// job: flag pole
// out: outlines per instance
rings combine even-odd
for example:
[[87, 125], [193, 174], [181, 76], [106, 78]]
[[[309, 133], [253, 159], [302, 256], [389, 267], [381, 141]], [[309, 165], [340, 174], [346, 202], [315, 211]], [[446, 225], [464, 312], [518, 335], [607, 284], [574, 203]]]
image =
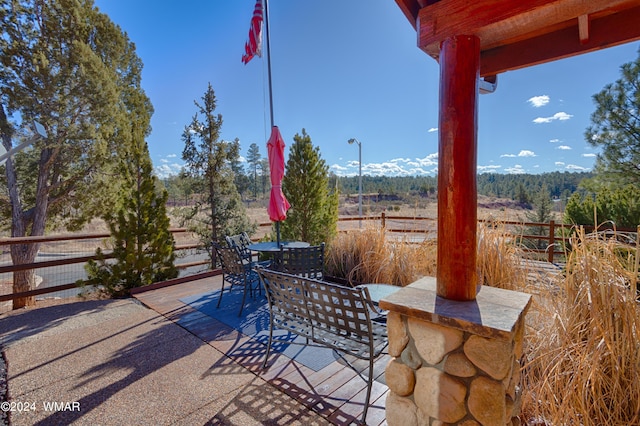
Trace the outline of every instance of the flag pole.
[[[267, 64], [268, 88], [269, 95], [270, 117], [270, 121], [272, 130], [274, 126], [274, 110], [273, 105], [272, 86], [271, 63], [270, 41], [269, 22], [269, 13], [268, 0], [264, 0], [264, 13], [265, 35], [266, 42]], [[280, 247], [280, 221], [276, 221], [276, 238], [277, 246]]]
[[264, 17], [266, 41], [267, 63], [268, 89], [269, 94], [270, 114], [270, 119], [271, 127], [275, 126], [274, 125], [273, 101], [272, 90], [271, 63], [270, 43], [269, 20], [269, 15], [268, 0], [264, 0]]

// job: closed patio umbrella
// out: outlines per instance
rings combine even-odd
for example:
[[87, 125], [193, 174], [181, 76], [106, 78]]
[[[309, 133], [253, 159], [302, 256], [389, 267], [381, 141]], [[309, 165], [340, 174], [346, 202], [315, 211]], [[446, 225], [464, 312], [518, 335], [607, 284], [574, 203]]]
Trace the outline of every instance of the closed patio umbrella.
[[282, 191], [281, 183], [284, 176], [285, 159], [284, 158], [284, 150], [285, 144], [277, 126], [273, 126], [271, 135], [267, 143], [268, 157], [269, 161], [271, 188], [269, 204], [267, 210], [271, 221], [276, 222], [276, 226], [277, 244], [280, 245], [280, 221], [285, 220], [287, 211], [291, 206]]

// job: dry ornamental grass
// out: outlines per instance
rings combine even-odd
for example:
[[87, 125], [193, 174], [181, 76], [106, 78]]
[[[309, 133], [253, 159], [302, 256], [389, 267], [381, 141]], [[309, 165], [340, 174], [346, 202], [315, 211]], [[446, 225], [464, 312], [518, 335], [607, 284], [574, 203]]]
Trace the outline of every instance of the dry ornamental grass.
[[[527, 330], [522, 378], [522, 423], [532, 425], [640, 425], [640, 314], [637, 301], [638, 259], [635, 255], [638, 247], [623, 246], [613, 238], [595, 238], [578, 229], [571, 243], [572, 250], [566, 253], [567, 264], [563, 272], [552, 276], [535, 271], [530, 262], [525, 261], [526, 251], [514, 244], [515, 240], [501, 225], [478, 227], [478, 272], [480, 281], [485, 284], [534, 294], [532, 306], [526, 318]], [[423, 244], [409, 244], [406, 240], [390, 241], [379, 226], [339, 234], [329, 245], [326, 261], [329, 274], [347, 277], [354, 282], [384, 282], [404, 286], [425, 275], [436, 276], [436, 240], [427, 238]]]
[[637, 301], [636, 286], [638, 266], [635, 251], [624, 251], [628, 256], [621, 256], [619, 243], [612, 239], [605, 240], [589, 237], [579, 229], [572, 243], [573, 250], [568, 255], [565, 273], [557, 282], [556, 290], [540, 295], [535, 307], [538, 311], [527, 338], [528, 348], [523, 377], [523, 416], [540, 424], [567, 425], [640, 425], [640, 319]]

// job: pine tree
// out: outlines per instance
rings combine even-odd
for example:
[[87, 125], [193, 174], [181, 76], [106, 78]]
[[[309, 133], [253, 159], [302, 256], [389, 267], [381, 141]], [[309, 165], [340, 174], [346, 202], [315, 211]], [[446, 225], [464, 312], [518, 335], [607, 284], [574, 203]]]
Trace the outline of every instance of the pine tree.
[[247, 163], [251, 166], [252, 170], [253, 180], [252, 178], [253, 188], [253, 196], [255, 200], [257, 197], [257, 189], [258, 181], [257, 170], [260, 164], [261, 156], [258, 145], [256, 143], [252, 143], [249, 148], [247, 155]]
[[290, 152], [282, 185], [283, 191], [291, 205], [291, 209], [287, 212], [287, 219], [281, 223], [282, 238], [305, 241], [314, 244], [328, 241], [337, 233], [338, 205], [338, 192], [329, 192], [328, 183], [328, 167], [320, 154], [319, 147], [314, 147], [309, 135], [302, 128], [302, 135], [296, 134]]
[[152, 166], [147, 146], [140, 134], [132, 138], [137, 142], [121, 160], [120, 170], [131, 191], [115, 216], [109, 215], [105, 218], [110, 230], [115, 262], [108, 262], [100, 249], [97, 250], [98, 261], [89, 261], [87, 265], [88, 283], [103, 286], [104, 291], [115, 297], [128, 295], [130, 289], [177, 277], [178, 272], [174, 264], [175, 258], [175, 242], [169, 230], [170, 223], [166, 210], [166, 205], [168, 194], [166, 190], [158, 191], [157, 179], [152, 173]]
[[596, 160], [596, 180], [602, 185], [613, 187], [619, 187], [628, 184], [636, 185], [640, 184], [640, 130], [640, 76], [640, 54], [634, 62], [623, 64], [621, 70], [622, 77], [614, 83], [608, 85], [600, 92], [592, 97], [596, 105], [596, 110], [591, 116], [591, 124], [585, 133], [586, 141], [593, 146], [602, 149]]
[[[526, 213], [526, 217], [529, 222], [540, 223], [548, 223], [553, 218], [551, 197], [546, 185], [543, 185], [534, 198], [533, 202], [534, 212]], [[531, 227], [528, 232], [533, 235], [548, 236], [549, 227]], [[546, 248], [547, 242], [543, 240], [537, 240], [537, 248]]]
[[[182, 136], [185, 146], [181, 157], [185, 162], [185, 172], [201, 184], [196, 191], [201, 197], [196, 204], [184, 217], [190, 228], [199, 235], [203, 245], [208, 247], [212, 241], [223, 242], [224, 236], [244, 232], [252, 233], [255, 228], [250, 222], [234, 181], [235, 175], [231, 165], [239, 156], [239, 143], [238, 139], [231, 142], [218, 140], [222, 123], [222, 115], [215, 112], [217, 102], [213, 88], [210, 83], [202, 99], [202, 103], [194, 102], [199, 111], [194, 116], [190, 125], [186, 126]], [[198, 113], [204, 118], [201, 122]]]

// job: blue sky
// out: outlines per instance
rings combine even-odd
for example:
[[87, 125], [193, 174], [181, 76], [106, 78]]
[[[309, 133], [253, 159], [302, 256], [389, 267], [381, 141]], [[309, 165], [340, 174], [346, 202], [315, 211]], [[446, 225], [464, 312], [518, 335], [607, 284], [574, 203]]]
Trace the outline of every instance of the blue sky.
[[[358, 147], [346, 141], [356, 137], [362, 144], [363, 175], [433, 175], [437, 169], [439, 64], [416, 47], [416, 33], [393, 0], [269, 0], [274, 116], [288, 147], [293, 143], [293, 136], [304, 128], [333, 172], [347, 177], [358, 174]], [[194, 100], [200, 100], [210, 82], [217, 96], [217, 112], [223, 116], [221, 139], [239, 139], [243, 157], [252, 143], [257, 143], [264, 157], [270, 130], [266, 57], [254, 59], [245, 66], [241, 61], [255, 0], [191, 0], [184, 2], [140, 0], [97, 0], [95, 4], [128, 34], [144, 64], [142, 84], [155, 109], [148, 145], [157, 175], [163, 177], [180, 170], [183, 145], [181, 134], [196, 112]], [[583, 171], [592, 169], [596, 153], [583, 139], [594, 108], [592, 96], [620, 77], [619, 67], [638, 58], [638, 42], [499, 75], [497, 92], [481, 96], [479, 104], [478, 172], [537, 173], [556, 171]]]

